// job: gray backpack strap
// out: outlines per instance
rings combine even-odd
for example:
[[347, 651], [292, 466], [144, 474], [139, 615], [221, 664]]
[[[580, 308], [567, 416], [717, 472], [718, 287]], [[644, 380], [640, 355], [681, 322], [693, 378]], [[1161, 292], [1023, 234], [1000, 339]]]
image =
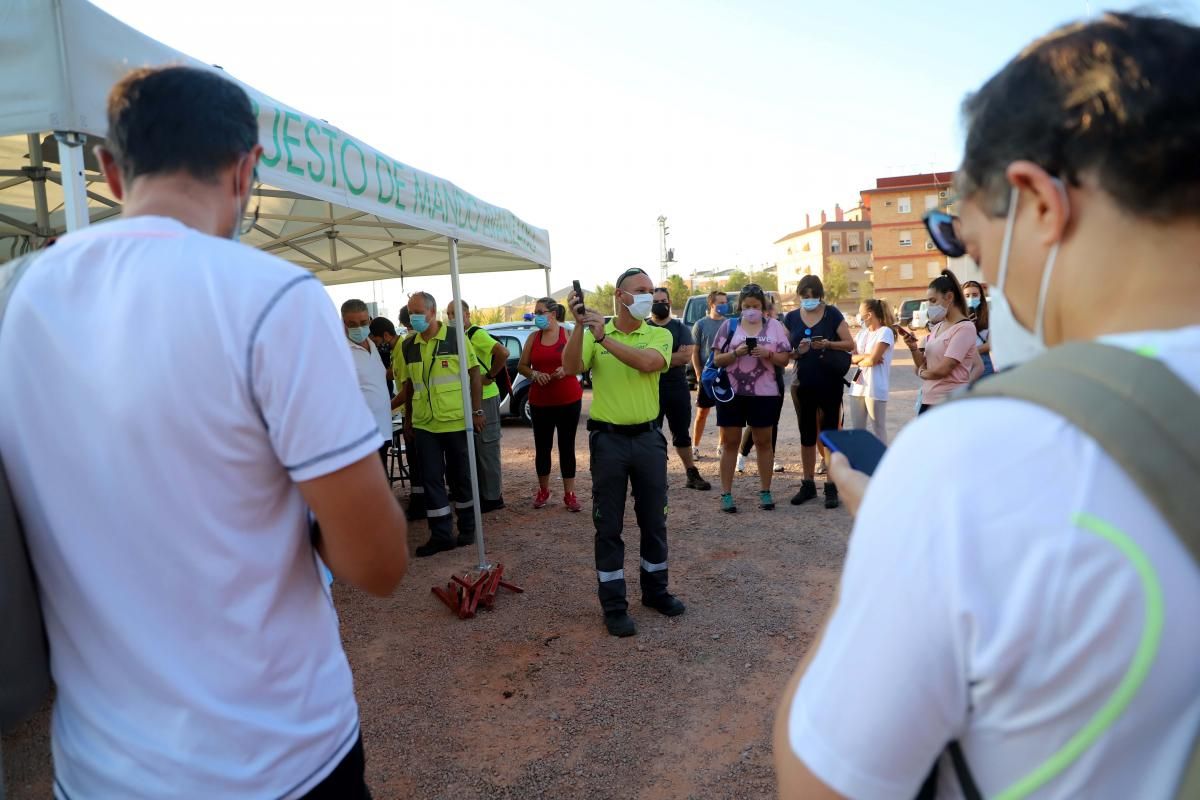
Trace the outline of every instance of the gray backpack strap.
[[1200, 397], [1161, 361], [1118, 347], [1089, 342], [1061, 345], [1021, 367], [989, 377], [974, 386], [964, 397], [1006, 397], [1026, 400], [1055, 412], [1089, 435], [1117, 462], [1159, 511], [1200, 565], [1200, 530], [1195, 503], [1195, 487], [1200, 486]]
[[[22, 527], [0, 455], [0, 727], [7, 727], [21, 721], [39, 708], [49, 693], [50, 683], [49, 657], [36, 581], [29, 559]], [[17, 283], [35, 259], [37, 253], [0, 265], [0, 334], [2, 334], [5, 310]]]
[[[1200, 487], [1200, 397], [1170, 369], [1156, 359], [1121, 348], [1095, 343], [1071, 343], [1051, 350], [1027, 364], [983, 380], [972, 387], [965, 397], [1006, 397], [1026, 400], [1055, 412], [1089, 435], [1119, 464], [1161, 514], [1200, 566], [1200, 524], [1195, 507], [1196, 487]], [[1200, 731], [1175, 794], [1179, 800], [1200, 798]]]

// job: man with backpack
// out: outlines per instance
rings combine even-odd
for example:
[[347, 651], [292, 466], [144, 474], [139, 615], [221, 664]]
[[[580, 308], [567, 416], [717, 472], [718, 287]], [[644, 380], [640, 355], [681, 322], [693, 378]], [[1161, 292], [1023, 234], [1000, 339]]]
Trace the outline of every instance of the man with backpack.
[[[1195, 797], [1200, 787], [1194, 748], [1200, 721], [1200, 545], [1193, 496], [1200, 480], [1200, 165], [1193, 152], [1200, 111], [1193, 78], [1200, 69], [1200, 29], [1165, 18], [1111, 12], [1087, 23], [1062, 28], [1028, 47], [965, 102], [966, 149], [956, 180], [960, 217], [937, 211], [929, 216], [930, 236], [943, 253], [974, 258], [991, 287], [991, 326], [996, 368], [1018, 365], [906, 426], [870, 480], [837, 454], [830, 471], [857, 517], [835, 607], [784, 697], [776, 720], [775, 749], [781, 796], [790, 798], [935, 796], [1139, 798]], [[898, 532], [895, 519], [917, 521]]]

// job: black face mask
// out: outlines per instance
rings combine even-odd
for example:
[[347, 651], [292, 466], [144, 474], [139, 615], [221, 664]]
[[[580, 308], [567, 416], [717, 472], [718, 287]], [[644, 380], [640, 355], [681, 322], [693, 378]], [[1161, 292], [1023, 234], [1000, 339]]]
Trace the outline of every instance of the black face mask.
[[657, 318], [662, 319], [669, 317], [670, 313], [670, 305], [666, 302], [656, 302], [652, 304], [651, 309], [652, 315]]

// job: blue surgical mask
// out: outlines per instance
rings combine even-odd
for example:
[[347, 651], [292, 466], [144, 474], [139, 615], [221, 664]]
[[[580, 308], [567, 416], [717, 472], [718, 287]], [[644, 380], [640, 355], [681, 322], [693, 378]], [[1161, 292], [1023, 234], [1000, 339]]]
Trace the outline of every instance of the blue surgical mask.
[[361, 326], [348, 328], [348, 335], [351, 341], [357, 344], [360, 344], [366, 340], [369, 335], [370, 330], [369, 326]]
[[538, 314], [533, 316], [533, 325], [540, 330], [546, 330], [549, 326], [549, 320], [547, 316], [543, 314]]
[[981, 303], [981, 298], [977, 297], [971, 297], [967, 299], [966, 303], [969, 309], [973, 310], [978, 308]]
[[411, 318], [411, 326], [413, 330], [419, 333], [425, 332], [429, 326], [429, 322], [427, 318], [423, 315], [413, 315]]
[[814, 311], [819, 307], [822, 301], [818, 298], [805, 298], [801, 300], [801, 307], [807, 311]]
[[731, 312], [731, 307], [729, 303], [723, 303], [716, 306], [715, 309], [717, 313], [727, 317]]

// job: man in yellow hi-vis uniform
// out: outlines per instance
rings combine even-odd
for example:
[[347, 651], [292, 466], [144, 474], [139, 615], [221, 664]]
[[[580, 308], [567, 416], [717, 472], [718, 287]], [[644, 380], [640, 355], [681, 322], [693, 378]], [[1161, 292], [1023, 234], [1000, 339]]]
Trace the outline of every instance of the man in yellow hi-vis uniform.
[[[408, 306], [415, 335], [406, 338], [401, 345], [401, 357], [395, 364], [394, 374], [404, 399], [406, 436], [411, 429], [415, 442], [430, 532], [430, 541], [416, 549], [417, 557], [426, 557], [455, 547], [473, 544], [475, 540], [474, 501], [470, 479], [467, 432], [459, 373], [459, 355], [456, 337], [436, 317], [436, 300], [429, 293], [419, 292], [410, 297]], [[478, 432], [484, 426], [478, 361], [469, 347], [461, 357], [466, 359], [469, 372], [473, 431]], [[457, 516], [459, 534], [455, 541], [450, 520], [452, 502]]]

